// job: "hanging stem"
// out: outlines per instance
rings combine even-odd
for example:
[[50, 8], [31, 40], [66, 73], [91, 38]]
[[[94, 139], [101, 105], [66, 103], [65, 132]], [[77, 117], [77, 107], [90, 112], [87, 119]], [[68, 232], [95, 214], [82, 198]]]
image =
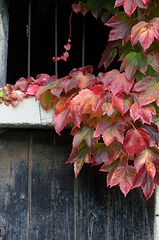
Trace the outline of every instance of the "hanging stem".
[[86, 66], [85, 65], [85, 17], [83, 17], [83, 30], [82, 43], [82, 67]]
[[[57, 34], [58, 30], [58, 26], [57, 23], [58, 25], [57, 18], [57, 0], [55, 2], [55, 58], [57, 58], [58, 44], [58, 38]], [[56, 60], [55, 63], [55, 75], [58, 76], [58, 64]]]

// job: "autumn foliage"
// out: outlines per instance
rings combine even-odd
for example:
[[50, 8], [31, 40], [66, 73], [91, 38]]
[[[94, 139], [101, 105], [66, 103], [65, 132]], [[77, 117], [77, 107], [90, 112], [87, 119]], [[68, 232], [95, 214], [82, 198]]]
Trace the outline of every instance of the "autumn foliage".
[[[50, 76], [46, 74], [39, 74], [36, 79], [31, 77], [18, 80], [15, 85], [7, 85], [0, 90], [0, 101], [9, 104], [15, 105], [25, 97], [31, 95], [35, 96], [46, 110], [54, 105], [55, 113], [53, 117], [54, 127], [58, 135], [68, 124], [72, 127], [71, 134], [73, 138], [72, 150], [67, 163], [73, 163], [76, 177], [85, 163], [93, 165], [101, 165], [101, 171], [107, 172], [107, 186], [111, 187], [119, 184], [121, 191], [126, 195], [132, 188], [141, 187], [147, 199], [151, 196], [156, 185], [159, 185], [159, 151], [158, 147], [159, 137], [158, 128], [156, 124], [159, 110], [159, 73], [157, 65], [159, 65], [159, 5], [158, 1], [152, 0], [88, 0], [86, 1], [80, 1], [72, 6], [73, 11], [80, 14], [86, 15], [90, 10], [95, 18], [101, 18], [102, 22], [110, 28], [109, 39], [99, 64], [99, 68], [104, 65], [105, 71], [109, 65], [113, 66], [114, 59], [118, 58], [121, 63], [119, 69], [113, 69], [109, 71], [101, 72], [96, 77], [93, 73], [93, 66], [88, 66], [71, 70], [68, 76], [59, 79], [55, 76]], [[69, 51], [71, 47], [70, 40], [65, 49]], [[20, 94], [15, 91], [20, 90]]]

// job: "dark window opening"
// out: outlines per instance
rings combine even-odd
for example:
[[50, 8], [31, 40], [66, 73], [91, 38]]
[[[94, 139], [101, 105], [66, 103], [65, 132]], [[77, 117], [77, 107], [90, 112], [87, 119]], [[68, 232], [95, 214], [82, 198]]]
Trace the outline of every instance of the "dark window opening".
[[[87, 14], [84, 20], [82, 15], [73, 13], [72, 22], [72, 34], [71, 41], [72, 47], [70, 52], [70, 56], [67, 62], [60, 60], [58, 63], [58, 77], [67, 76], [72, 68], [77, 68], [82, 66], [83, 52], [84, 54], [85, 65], [94, 65], [94, 73], [97, 74], [98, 65], [103, 51], [104, 51], [108, 37], [108, 29], [100, 20], [96, 20], [91, 14]], [[51, 75], [55, 75], [55, 64], [52, 60], [52, 57], [55, 56], [55, 1], [49, 0], [46, 4], [45, 0], [39, 1], [31, 1], [31, 34], [30, 67], [30, 75], [34, 77], [40, 73], [47, 73]], [[9, 10], [9, 33], [8, 56], [7, 83], [13, 84], [21, 77], [27, 77], [28, 61], [28, 38], [27, 34], [28, 18], [28, 9], [29, 5], [28, 1], [20, 1], [10, 1]], [[75, 1], [57, 1], [57, 53], [59, 57], [64, 51], [64, 46], [67, 42], [70, 32], [69, 23], [69, 19], [71, 12], [71, 5]], [[85, 47], [84, 52], [82, 42], [83, 40], [83, 21], [86, 21], [84, 25], [85, 31]], [[100, 67], [99, 71], [103, 71], [105, 69]]]

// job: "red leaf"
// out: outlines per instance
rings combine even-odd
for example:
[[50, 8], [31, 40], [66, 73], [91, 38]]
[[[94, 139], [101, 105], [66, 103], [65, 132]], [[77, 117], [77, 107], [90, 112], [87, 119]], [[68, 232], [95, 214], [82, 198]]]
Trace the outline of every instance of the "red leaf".
[[102, 79], [104, 84], [104, 89], [106, 90], [110, 88], [111, 92], [112, 90], [113, 95], [115, 95], [121, 91], [125, 92], [125, 93], [129, 94], [133, 84], [133, 82], [128, 81], [128, 79], [126, 77], [125, 73], [119, 73], [119, 71], [117, 70], [113, 70], [111, 71], [106, 73]]
[[67, 124], [69, 120], [69, 114], [70, 110], [71, 109], [67, 108], [65, 109], [61, 112], [58, 114], [56, 114], [56, 111], [53, 118], [54, 123], [54, 127], [57, 133], [60, 135], [59, 133]]
[[115, 137], [119, 142], [123, 143], [124, 135], [124, 129], [123, 125], [119, 122], [115, 122], [111, 124], [109, 121], [102, 121], [104, 122], [100, 122], [97, 126], [96, 130], [94, 134], [94, 137], [100, 137], [98, 136], [102, 135], [104, 142], [107, 146], [111, 144], [114, 140]]
[[159, 106], [159, 84], [158, 79], [154, 77], [148, 76], [149, 77], [144, 77], [142, 80], [135, 84], [134, 91], [141, 92], [139, 99], [140, 106], [143, 106], [148, 104], [154, 101], [156, 101], [157, 106]]
[[154, 148], [149, 148], [141, 151], [137, 156], [134, 162], [136, 169], [139, 170], [145, 163], [145, 167], [147, 171], [151, 177], [151, 178], [155, 178], [154, 177], [156, 173], [156, 168], [158, 168], [159, 166], [159, 150], [157, 148], [153, 147]]
[[156, 170], [156, 174], [153, 180], [155, 185], [158, 186], [159, 186], [159, 168], [157, 166]]
[[158, 147], [159, 139], [159, 131], [157, 125], [156, 125], [152, 123], [151, 124], [151, 125], [146, 124], [145, 123], [143, 127], [149, 132], [150, 138], [150, 147], [154, 147], [152, 146]]
[[84, 113], [90, 108], [95, 112], [99, 109], [106, 100], [108, 96], [108, 94], [100, 94], [96, 93], [93, 91], [89, 89], [85, 89], [81, 91], [80, 92], [80, 93], [74, 97], [72, 101], [71, 100], [71, 105], [76, 106], [77, 106], [78, 112], [75, 114], [80, 115]]
[[117, 167], [112, 176], [110, 183], [110, 187], [114, 186], [118, 184], [119, 184], [121, 190], [126, 197], [127, 194], [130, 190], [132, 186], [133, 182], [136, 172], [135, 168], [133, 166], [127, 165], [125, 166], [121, 166]]
[[74, 149], [76, 146], [77, 148], [79, 144], [84, 140], [85, 140], [87, 144], [91, 149], [91, 147], [93, 143], [93, 129], [90, 128], [86, 126], [82, 126], [80, 129], [75, 126], [72, 130], [71, 133], [71, 135], [75, 136], [74, 137], [73, 141], [73, 145]]
[[66, 83], [66, 80], [64, 79], [59, 79], [55, 81], [54, 81], [50, 88], [50, 92], [54, 95], [58, 97], [60, 97], [60, 95], [62, 91], [63, 90]]
[[137, 173], [144, 164], [147, 171], [151, 177], [152, 178], [154, 178], [155, 174], [156, 174], [155, 161], [158, 161], [159, 163], [159, 150], [154, 148], [150, 148], [148, 149], [144, 149], [138, 153], [134, 161], [134, 164], [137, 171]]
[[148, 132], [143, 128], [136, 129], [132, 128], [126, 133], [126, 136], [124, 140], [124, 147], [129, 155], [131, 156], [135, 153], [137, 153], [144, 147], [148, 147], [150, 144], [150, 137]]
[[39, 88], [39, 85], [33, 84], [35, 85], [29, 85], [27, 90], [26, 94], [31, 95], [33, 95], [33, 97]]
[[145, 51], [147, 50], [154, 40], [155, 37], [158, 41], [159, 39], [159, 17], [157, 17], [150, 20], [149, 23], [147, 23], [144, 21], [139, 22], [135, 25], [133, 27], [131, 33], [131, 42], [133, 46], [139, 42], [144, 50]]
[[64, 89], [66, 93], [72, 89], [76, 87], [80, 80], [77, 78], [76, 79], [72, 78], [66, 82]]
[[123, 5], [124, 5], [124, 10], [129, 16], [134, 12], [137, 7], [139, 7], [145, 9], [146, 7], [146, 3], [147, 3], [151, 0], [116, 0], [115, 4], [115, 8], [116, 7]]
[[12, 86], [12, 89], [17, 90], [19, 89], [25, 92], [27, 91], [28, 83], [26, 79], [25, 78], [21, 78], [15, 83], [16, 84]]
[[[78, 86], [81, 90], [88, 87], [88, 88], [92, 87], [95, 82], [95, 76], [91, 73], [87, 73], [84, 75], [79, 69], [78, 71], [74, 71], [70, 73], [70, 77], [72, 77], [72, 79], [66, 83], [65, 90], [69, 91], [67, 90], [76, 87], [77, 83], [78, 85]], [[72, 88], [71, 86], [72, 84]]]
[[154, 190], [155, 186], [155, 185], [152, 178], [150, 176], [146, 170], [144, 166], [143, 166], [136, 175], [134, 179], [132, 187], [134, 188], [137, 187], [141, 186], [143, 190], [144, 194], [146, 198], [147, 201], [151, 196]]
[[108, 41], [112, 41], [120, 39], [124, 39], [124, 43], [128, 42], [130, 38], [130, 34], [132, 26], [132, 20], [124, 13], [126, 12], [120, 12], [115, 15], [116, 16], [111, 17], [109, 21], [104, 25], [106, 25], [113, 28], [110, 32]]
[[116, 158], [116, 154], [113, 148], [109, 147], [108, 147], [103, 143], [99, 143], [97, 144], [96, 144], [92, 151], [93, 156], [92, 161], [92, 165], [98, 165], [102, 163], [102, 162], [108, 164], [112, 163], [114, 157], [115, 158]]
[[[38, 74], [36, 77], [36, 81], [35, 81], [37, 85], [43, 86], [45, 83], [50, 77], [50, 75], [46, 74]], [[57, 78], [56, 75], [55, 77]]]
[[48, 85], [44, 86], [38, 87], [40, 88], [36, 91], [35, 96], [38, 100], [40, 98], [40, 94], [41, 95], [46, 91], [50, 89], [51, 85]]
[[104, 103], [102, 107], [103, 112], [104, 116], [106, 113], [109, 117], [110, 116], [114, 113], [115, 109], [115, 107], [114, 103], [108, 103], [110, 102], [106, 103], [108, 102]]
[[158, 65], [159, 65], [159, 41], [154, 41], [151, 45], [146, 51], [146, 55], [154, 54], [153, 55], [154, 57]]
[[151, 124], [152, 115], [155, 115], [156, 113], [155, 108], [151, 105], [150, 104], [142, 107], [140, 107], [139, 102], [136, 102], [131, 106], [130, 111], [130, 115], [133, 119], [135, 121], [140, 118], [146, 123], [149, 124]]
[[71, 105], [70, 108], [70, 115], [73, 122], [76, 126], [80, 128], [80, 126], [82, 119], [82, 115], [79, 115], [78, 112], [78, 105]]
[[72, 4], [72, 9], [78, 14], [80, 11], [83, 15], [84, 17], [88, 11], [88, 9], [87, 4], [81, 1], [78, 1], [80, 2], [76, 4]]
[[118, 159], [116, 159], [116, 160], [112, 162], [112, 163], [108, 165], [104, 164], [101, 168], [100, 171], [107, 172], [107, 186], [110, 186], [110, 182], [114, 172], [118, 166], [126, 166], [126, 162], [122, 160]]
[[128, 111], [133, 103], [133, 97], [131, 95], [127, 95], [122, 93], [118, 93], [117, 95], [113, 96], [113, 101], [116, 106], [118, 109], [122, 114], [123, 115]]

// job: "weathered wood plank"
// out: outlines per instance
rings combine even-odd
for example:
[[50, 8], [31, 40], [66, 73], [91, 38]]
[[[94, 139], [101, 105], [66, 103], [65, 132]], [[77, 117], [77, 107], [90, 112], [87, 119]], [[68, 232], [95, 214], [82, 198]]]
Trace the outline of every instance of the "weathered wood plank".
[[61, 138], [52, 130], [24, 130], [10, 129], [5, 132], [0, 134], [0, 139], [6, 145], [0, 151], [0, 219], [2, 218], [6, 224], [5, 234], [2, 239], [5, 240], [57, 240], [98, 240], [147, 240], [153, 239], [154, 197], [152, 197], [146, 202], [142, 193], [139, 189], [135, 189], [128, 194], [126, 199], [118, 188], [113, 188], [109, 190], [105, 185], [105, 180], [106, 174], [99, 172], [99, 167], [91, 167], [86, 164], [76, 180], [74, 179], [73, 166], [69, 165], [65, 165], [71, 148], [71, 138], [68, 130], [64, 131]]
[[57, 240], [66, 239], [70, 240], [74, 239], [74, 205], [73, 194], [74, 178], [72, 168], [70, 165], [64, 165], [68, 157], [68, 153], [70, 149], [70, 138], [66, 130], [65, 134], [61, 138], [56, 134], [52, 131], [43, 132], [33, 132], [32, 155], [33, 159], [32, 172], [32, 203], [31, 210], [32, 214], [31, 219], [32, 230], [30, 239], [36, 239], [34, 240], [43, 239]]
[[27, 233], [26, 225], [27, 221], [27, 211], [28, 205], [27, 200], [28, 190], [27, 186], [28, 166], [28, 139], [27, 135], [21, 134], [17, 131], [7, 131], [0, 134], [0, 139], [3, 139], [1, 144], [5, 146], [0, 151], [0, 218], [2, 218], [6, 224], [5, 229], [5, 234], [3, 240], [15, 239], [16, 240], [22, 240], [26, 239]]
[[109, 239], [112, 240], [139, 240], [137, 239], [144, 240], [153, 240], [153, 230], [154, 210], [154, 194], [147, 202], [140, 188], [136, 188], [129, 193], [125, 199], [124, 195], [121, 192], [118, 187], [114, 187], [110, 190], [109, 213]]
[[103, 174], [98, 171], [99, 167], [95, 167], [91, 168], [86, 164], [77, 178], [76, 191], [76, 206], [77, 216], [76, 225], [77, 223], [76, 230], [76, 239], [85, 240], [85, 239], [90, 240], [103, 240], [107, 239], [107, 228], [109, 227], [107, 224], [109, 215], [108, 211], [109, 201], [109, 192], [107, 188], [106, 190], [105, 183], [105, 178]]

